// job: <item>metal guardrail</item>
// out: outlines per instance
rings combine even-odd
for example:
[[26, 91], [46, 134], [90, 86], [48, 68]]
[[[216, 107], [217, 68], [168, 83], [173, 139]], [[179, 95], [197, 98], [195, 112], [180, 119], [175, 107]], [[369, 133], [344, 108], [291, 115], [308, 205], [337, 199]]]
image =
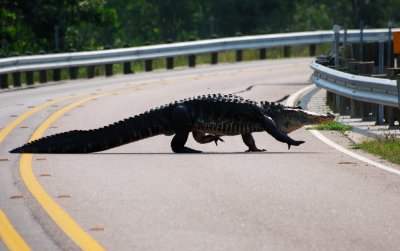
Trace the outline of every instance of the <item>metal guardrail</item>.
[[314, 61], [309, 65], [314, 71], [311, 79], [316, 85], [336, 94], [342, 96], [359, 101], [393, 107], [399, 107], [398, 92], [397, 81], [393, 80], [369, 77], [354, 75], [329, 68], [319, 64]]
[[[159, 45], [155, 45], [120, 49], [113, 49], [100, 51], [80, 52], [15, 57], [0, 59], [0, 74], [7, 74], [17, 72], [24, 72], [67, 68], [119, 63], [131, 61], [147, 60], [149, 59], [169, 57], [202, 54], [225, 51], [287, 46], [300, 45], [329, 43], [333, 41], [333, 31], [316, 31], [314, 32], [305, 32], [276, 34], [215, 39]], [[364, 41], [377, 41], [377, 34], [386, 33], [388, 29], [371, 29], [369, 30], [364, 30]], [[354, 43], [359, 41], [360, 30], [347, 30], [347, 42]]]

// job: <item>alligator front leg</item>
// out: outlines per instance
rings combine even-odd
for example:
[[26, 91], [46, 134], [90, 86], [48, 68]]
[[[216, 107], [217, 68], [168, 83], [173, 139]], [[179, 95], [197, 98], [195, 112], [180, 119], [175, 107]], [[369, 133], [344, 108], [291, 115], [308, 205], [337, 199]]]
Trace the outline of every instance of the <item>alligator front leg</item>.
[[185, 106], [178, 106], [172, 111], [171, 118], [172, 126], [175, 132], [176, 133], [171, 142], [171, 147], [174, 153], [200, 153], [202, 152], [186, 147], [185, 147], [191, 127], [191, 121], [190, 114]]
[[286, 134], [281, 131], [276, 125], [274, 121], [269, 117], [265, 115], [264, 114], [261, 118], [261, 123], [266, 131], [277, 140], [281, 142], [286, 143], [288, 144], [288, 148], [289, 150], [292, 145], [296, 146], [300, 146], [298, 145], [305, 143], [305, 141], [297, 141], [291, 138]]
[[209, 143], [214, 141], [217, 146], [218, 141], [224, 142], [224, 140], [218, 136], [212, 135], [205, 135], [205, 133], [198, 131], [193, 131], [192, 133], [193, 137], [198, 143], [203, 144]]
[[245, 152], [256, 152], [267, 151], [264, 149], [258, 149], [255, 144], [255, 141], [251, 133], [245, 133], [241, 135], [244, 143], [250, 148]]

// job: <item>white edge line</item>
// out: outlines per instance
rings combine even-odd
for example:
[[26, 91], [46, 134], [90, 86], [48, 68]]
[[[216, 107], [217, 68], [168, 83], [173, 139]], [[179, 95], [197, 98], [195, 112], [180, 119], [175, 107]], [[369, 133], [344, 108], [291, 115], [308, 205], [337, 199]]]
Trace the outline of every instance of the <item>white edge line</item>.
[[395, 169], [376, 162], [355, 153], [333, 142], [320, 133], [319, 131], [315, 130], [309, 130], [313, 135], [323, 142], [341, 152], [350, 156], [366, 163], [374, 166], [381, 169], [400, 175], [400, 170]]
[[[374, 166], [381, 169], [395, 174], [400, 175], [400, 170], [395, 169], [382, 164], [378, 163], [360, 155], [353, 152], [333, 142], [320, 133], [319, 131], [315, 130], [309, 130], [314, 136], [326, 144], [343, 153], [361, 161]], [[307, 92], [311, 90], [311, 89], [315, 87], [315, 85], [310, 85], [298, 91], [289, 97], [286, 103], [289, 106], [293, 106], [302, 94]]]

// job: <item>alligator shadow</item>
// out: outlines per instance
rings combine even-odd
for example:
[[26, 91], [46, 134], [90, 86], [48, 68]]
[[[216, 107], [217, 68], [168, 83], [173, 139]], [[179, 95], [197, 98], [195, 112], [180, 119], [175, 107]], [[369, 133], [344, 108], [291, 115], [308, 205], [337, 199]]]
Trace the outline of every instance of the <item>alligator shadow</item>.
[[240, 154], [247, 155], [262, 155], [266, 154], [270, 155], [275, 154], [285, 155], [286, 154], [295, 155], [302, 154], [300, 155], [307, 154], [325, 154], [322, 152], [213, 152], [191, 153], [186, 153], [182, 154], [170, 152], [98, 152], [96, 153], [92, 153], [90, 154], [97, 155], [169, 155], [184, 156], [195, 155], [193, 156], [210, 155], [236, 155]]

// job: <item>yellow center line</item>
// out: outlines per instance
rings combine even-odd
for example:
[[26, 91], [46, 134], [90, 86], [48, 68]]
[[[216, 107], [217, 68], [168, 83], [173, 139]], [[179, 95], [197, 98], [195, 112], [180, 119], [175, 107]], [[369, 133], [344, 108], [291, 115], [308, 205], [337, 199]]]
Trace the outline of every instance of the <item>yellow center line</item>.
[[18, 233], [9, 221], [5, 213], [1, 210], [0, 211], [0, 239], [2, 239], [7, 248], [12, 251], [27, 251], [31, 250], [29, 246], [27, 244]]
[[66, 97], [55, 100], [47, 102], [43, 104], [29, 110], [22, 115], [17, 118], [3, 129], [0, 132], [0, 143], [2, 143], [6, 136], [17, 126], [29, 117], [36, 113], [37, 112], [42, 110], [45, 108], [55, 104], [72, 98], [73, 97]]
[[[32, 160], [33, 154], [22, 154], [20, 162], [20, 172], [23, 180], [28, 189], [47, 213], [66, 234], [83, 250], [105, 250], [96, 241], [79, 226], [69, 214], [50, 197], [36, 178], [32, 170]], [[84, 103], [91, 101], [93, 97], [86, 98], [73, 103], [59, 110], [42, 123], [39, 128], [35, 131], [30, 140], [31, 141], [40, 138], [44, 132], [50, 125], [52, 123], [63, 114], [68, 111]]]
[[[20, 174], [27, 188], [37, 200], [43, 208], [62, 230], [83, 250], [105, 250], [101, 246], [76, 223], [70, 215], [49, 196], [36, 178], [32, 170], [32, 162], [33, 154], [22, 154], [20, 161]], [[153, 88], [167, 84], [169, 85], [179, 83], [177, 82], [164, 83], [156, 80], [156, 82], [144, 83], [135, 86], [124, 88], [118, 88], [112, 91], [103, 92], [97, 95], [93, 95], [87, 98], [82, 99], [67, 106], [59, 110], [48, 118], [34, 133], [29, 140], [32, 141], [40, 138], [51, 124], [63, 114], [72, 109], [82, 104], [101, 97], [109, 96], [115, 93], [125, 93], [149, 88]], [[11, 250], [30, 250], [29, 246], [25, 242], [9, 222], [4, 214], [0, 209], [0, 236], [4, 241], [7, 247]], [[34, 114], [52, 105], [75, 97], [66, 97], [50, 101], [31, 109], [20, 116], [0, 131], [0, 144], [5, 138], [15, 127]]]

